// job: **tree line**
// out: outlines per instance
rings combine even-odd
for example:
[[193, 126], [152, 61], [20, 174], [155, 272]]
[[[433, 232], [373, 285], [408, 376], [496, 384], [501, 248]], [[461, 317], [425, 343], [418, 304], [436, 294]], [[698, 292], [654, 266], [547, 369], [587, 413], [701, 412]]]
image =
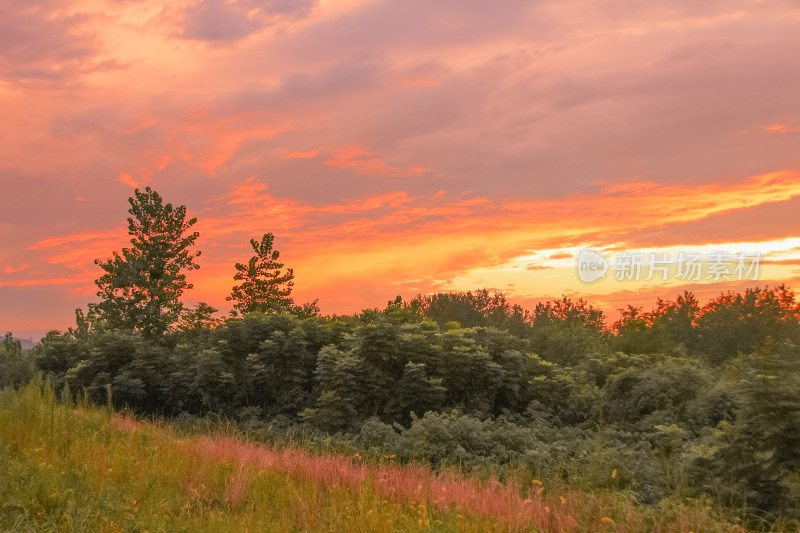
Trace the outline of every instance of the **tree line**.
[[706, 494], [721, 506], [747, 510], [751, 517], [771, 521], [800, 519], [800, 307], [792, 290], [785, 286], [747, 289], [744, 293], [727, 292], [703, 305], [688, 291], [671, 300], [658, 300], [652, 311], [629, 306], [609, 328], [601, 311], [582, 299], [565, 298], [541, 303], [531, 311], [509, 303], [503, 294], [484, 290], [390, 299], [385, 307], [350, 315], [320, 316], [315, 302], [297, 306], [292, 299], [293, 272], [280, 263], [272, 233], [250, 242], [254, 256], [235, 266], [231, 316], [222, 319], [207, 304], [185, 309], [180, 300], [189, 285], [184, 273], [196, 267], [193, 246], [197, 236], [183, 206], [174, 209], [149, 188], [129, 199], [131, 246], [98, 263], [104, 274], [97, 279], [99, 302], [76, 314], [76, 325], [65, 332], [50, 331], [35, 350], [24, 353], [8, 334], [0, 346], [0, 385], [21, 385], [39, 371], [59, 390], [84, 393], [97, 402], [106, 402], [109, 389], [115, 405], [146, 414], [184, 418], [223, 416], [263, 434], [302, 432], [321, 438], [337, 435], [404, 460], [423, 460], [435, 465], [525, 465], [541, 477], [594, 487], [630, 490], [645, 504]]

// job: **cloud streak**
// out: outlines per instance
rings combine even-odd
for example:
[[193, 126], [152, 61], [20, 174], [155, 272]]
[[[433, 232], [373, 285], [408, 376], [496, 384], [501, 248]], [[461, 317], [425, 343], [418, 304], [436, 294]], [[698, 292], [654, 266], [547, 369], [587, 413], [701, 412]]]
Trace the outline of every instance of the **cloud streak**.
[[[294, 266], [306, 295], [326, 295], [333, 308], [355, 309], [366, 303], [359, 295], [347, 294], [331, 288], [351, 286], [361, 280], [374, 280], [376, 293], [382, 283], [404, 292], [417, 290], [468, 289], [446, 282], [474, 272], [503, 265], [515, 257], [543, 249], [556, 249], [566, 246], [601, 246], [611, 241], [619, 248], [636, 246], [637, 232], [732, 213], [747, 217], [749, 211], [800, 196], [798, 172], [786, 171], [751, 177], [735, 183], [709, 185], [700, 189], [691, 185], [662, 185], [645, 182], [606, 185], [594, 194], [581, 194], [562, 201], [499, 202], [477, 197], [457, 198], [448, 193], [413, 197], [402, 191], [351, 199], [341, 203], [314, 205], [272, 195], [267, 185], [252, 177], [232, 187], [227, 194], [206, 202], [197, 227], [201, 234], [204, 269], [197, 274], [197, 297], [220, 305], [230, 286], [230, 265], [245, 258], [250, 237], [258, 237], [256, 228], [268, 228], [276, 233], [284, 257]], [[114, 231], [86, 233], [46, 239], [35, 243], [29, 248], [44, 253], [39, 260], [83, 271], [95, 257], [104, 257], [123, 243], [124, 229]], [[546, 271], [554, 268], [551, 264], [529, 263], [524, 268], [530, 271]], [[571, 253], [552, 253], [548, 260], [571, 260]], [[652, 247], [675, 246], [674, 240], [652, 241]], [[776, 237], [791, 237], [790, 227]]]
[[[123, 221], [131, 188], [152, 185], [169, 201], [186, 205], [199, 220], [204, 267], [196, 273], [194, 297], [224, 306], [234, 262], [246, 259], [248, 240], [271, 230], [286, 261], [296, 267], [299, 298], [320, 298], [324, 310], [340, 312], [381, 304], [394, 294], [489, 286], [506, 290], [521, 303], [560, 292], [602, 296], [610, 290], [577, 285], [570, 265], [578, 247], [590, 244], [607, 250], [746, 243], [772, 253], [765, 277], [794, 280], [795, 258], [779, 244], [796, 237], [800, 157], [797, 150], [799, 70], [786, 67], [786, 57], [800, 57], [800, 6], [791, 0], [647, 3], [623, 0], [599, 7], [579, 0], [509, 1], [501, 8], [480, 2], [180, 0], [166, 5], [155, 0], [79, 0], [31, 2], [8, 0], [0, 5], [0, 177], [5, 207], [0, 211], [0, 324], [23, 331], [44, 320], [32, 310], [40, 302], [55, 327], [65, 327], [73, 309], [93, 297], [94, 260], [126, 245]], [[642, 298], [660, 289], [641, 286]]]

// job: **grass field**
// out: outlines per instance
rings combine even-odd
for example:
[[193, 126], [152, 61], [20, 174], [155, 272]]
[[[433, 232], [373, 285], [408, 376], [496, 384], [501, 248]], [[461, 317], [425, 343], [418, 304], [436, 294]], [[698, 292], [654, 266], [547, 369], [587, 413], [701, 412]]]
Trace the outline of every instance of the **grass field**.
[[588, 493], [580, 490], [551, 490], [535, 480], [524, 483], [471, 479], [452, 473], [433, 474], [426, 466], [394, 465], [389, 456], [382, 462], [364, 461], [362, 457], [312, 453], [299, 447], [256, 444], [228, 435], [186, 435], [167, 425], [144, 423], [82, 402], [62, 404], [51, 389], [37, 382], [20, 391], [0, 391], [0, 531], [165, 531], [255, 532], [260, 531], [644, 531], [745, 531], [717, 516], [704, 502], [681, 502], [654, 508], [639, 506], [621, 492]]

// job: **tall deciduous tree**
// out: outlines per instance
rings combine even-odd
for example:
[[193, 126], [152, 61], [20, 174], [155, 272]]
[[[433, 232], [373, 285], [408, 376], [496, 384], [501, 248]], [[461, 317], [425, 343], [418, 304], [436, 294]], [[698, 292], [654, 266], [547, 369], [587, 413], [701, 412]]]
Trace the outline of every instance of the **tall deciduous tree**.
[[235, 265], [237, 272], [233, 279], [242, 283], [233, 287], [232, 294], [226, 299], [233, 302], [234, 313], [238, 312], [243, 314], [251, 312], [276, 313], [289, 312], [295, 309], [291, 295], [294, 275], [293, 269], [289, 268], [283, 273], [284, 264], [278, 261], [280, 255], [279, 251], [273, 249], [274, 234], [270, 233], [265, 233], [260, 242], [254, 239], [249, 240], [255, 254], [246, 264], [239, 263]]
[[128, 226], [132, 247], [122, 249], [121, 253], [113, 252], [113, 257], [104, 261], [98, 259], [94, 261], [105, 273], [96, 282], [101, 303], [90, 306], [110, 328], [136, 331], [140, 331], [147, 337], [156, 338], [168, 331], [179, 319], [184, 309], [180, 299], [185, 290], [193, 287], [187, 282], [185, 272], [199, 268], [194, 260], [202, 252], [190, 250], [200, 234], [196, 232], [187, 233], [196, 222], [196, 218], [187, 218], [185, 206], [173, 207], [171, 203], [164, 204], [161, 196], [148, 186], [143, 192], [137, 189], [129, 200], [130, 204]]

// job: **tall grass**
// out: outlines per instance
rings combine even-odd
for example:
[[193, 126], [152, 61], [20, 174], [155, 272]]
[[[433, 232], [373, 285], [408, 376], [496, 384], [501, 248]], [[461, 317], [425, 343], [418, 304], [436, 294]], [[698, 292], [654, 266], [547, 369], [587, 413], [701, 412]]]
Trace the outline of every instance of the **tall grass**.
[[230, 426], [222, 434], [189, 435], [166, 424], [142, 423], [106, 408], [90, 407], [84, 397], [76, 406], [67, 390], [59, 401], [51, 388], [39, 380], [20, 391], [0, 390], [0, 531], [233, 531], [462, 531], [711, 532], [746, 531], [742, 527], [724, 520], [704, 501], [672, 501], [655, 508], [641, 507], [623, 493], [613, 491], [591, 492], [544, 486], [540, 481], [511, 476], [503, 482], [468, 477], [449, 471], [434, 473], [425, 465], [395, 465], [389, 456], [383, 462], [364, 461], [359, 454], [319, 454], [299, 447], [259, 444], [245, 440]]
[[234, 532], [283, 531], [417, 531], [424, 529], [440, 531], [498, 531], [496, 519], [408, 506], [372, 490], [367, 483], [347, 486], [329, 484], [215, 453], [201, 453], [198, 444], [178, 439], [170, 429], [113, 417], [104, 409], [59, 404], [53, 391], [39, 381], [18, 392], [7, 390], [0, 392], [0, 531], [73, 531], [100, 532], [133, 531], [167, 532], [184, 531]]

